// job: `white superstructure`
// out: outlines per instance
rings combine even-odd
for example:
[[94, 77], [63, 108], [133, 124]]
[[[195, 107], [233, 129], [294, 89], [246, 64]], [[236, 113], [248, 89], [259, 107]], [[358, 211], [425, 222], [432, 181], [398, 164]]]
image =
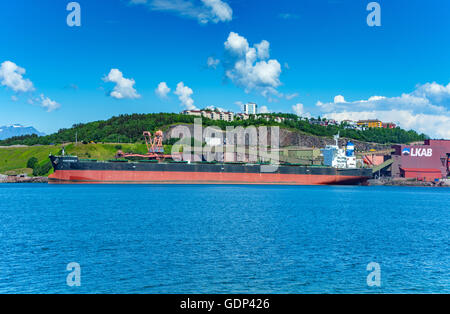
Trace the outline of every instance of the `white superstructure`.
[[324, 158], [324, 165], [336, 168], [352, 169], [357, 168], [356, 158], [354, 154], [354, 147], [353, 143], [349, 142], [346, 148], [339, 148], [339, 134], [334, 137], [336, 144], [334, 145], [328, 145], [323, 149], [321, 151]]

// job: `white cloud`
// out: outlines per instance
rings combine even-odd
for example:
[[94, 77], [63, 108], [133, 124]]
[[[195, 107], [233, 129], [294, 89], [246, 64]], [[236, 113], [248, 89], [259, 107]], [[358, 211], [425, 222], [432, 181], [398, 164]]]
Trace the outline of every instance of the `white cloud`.
[[421, 85], [417, 85], [415, 90], [412, 94], [417, 97], [425, 98], [429, 99], [433, 103], [443, 103], [450, 107], [450, 83], [445, 86], [434, 82], [432, 83], [428, 83]]
[[369, 103], [371, 101], [376, 101], [384, 99], [386, 99], [386, 97], [382, 96], [373, 96], [368, 99]]
[[258, 111], [261, 115], [262, 114], [271, 113], [271, 112], [268, 108], [267, 106], [261, 106]]
[[240, 87], [244, 88], [247, 93], [255, 90], [260, 92], [263, 96], [268, 97], [279, 94], [276, 88], [281, 85], [280, 76], [282, 71], [280, 63], [276, 59], [266, 60], [270, 58], [269, 52], [270, 48], [270, 43], [264, 40], [253, 47], [250, 46], [246, 38], [232, 31], [224, 45], [229, 58], [224, 64], [226, 71], [226, 76], [235, 84]]
[[450, 138], [450, 83], [446, 86], [435, 83], [418, 84], [412, 93], [404, 93], [400, 96], [395, 97], [373, 96], [366, 100], [362, 100], [347, 102], [344, 97], [340, 95], [335, 97], [334, 101], [327, 103], [317, 102], [316, 106], [327, 117], [341, 121], [347, 119], [355, 120], [364, 119], [379, 119], [388, 122], [394, 122], [406, 129], [412, 129], [436, 138]]
[[170, 92], [172, 90], [168, 87], [166, 82], [160, 82], [155, 92], [161, 99], [167, 98], [167, 96]]
[[231, 8], [226, 2], [219, 0], [202, 0], [203, 4], [208, 8], [211, 10], [212, 20], [214, 23], [230, 21], [232, 20], [232, 13], [233, 13]]
[[241, 55], [243, 55], [249, 51], [249, 44], [246, 38], [243, 37], [236, 33], [232, 32], [231, 32], [226, 42], [225, 43], [225, 48], [229, 51], [237, 55], [243, 56]]
[[11, 89], [15, 92], [29, 92], [34, 91], [34, 87], [32, 82], [28, 79], [24, 79], [23, 76], [26, 72], [25, 69], [18, 66], [14, 63], [10, 61], [6, 61], [1, 64], [0, 69], [0, 74], [1, 84]]
[[229, 111], [225, 109], [220, 107], [212, 106], [208, 106], [204, 109], [215, 111], [217, 110], [219, 112], [227, 112]]
[[206, 24], [210, 22], [215, 23], [232, 21], [233, 16], [233, 12], [230, 6], [225, 1], [219, 0], [131, 0], [130, 3], [135, 4], [142, 4], [147, 5], [150, 9], [155, 11], [172, 12], [184, 17], [198, 20], [199, 23]]
[[185, 86], [183, 82], [181, 82], [177, 84], [176, 92], [175, 90], [174, 94], [178, 96], [182, 106], [189, 110], [193, 110], [197, 109], [194, 105], [194, 101], [191, 96], [194, 94], [193, 90], [187, 86]]
[[134, 99], [142, 97], [139, 95], [134, 87], [135, 81], [131, 79], [124, 78], [122, 72], [117, 69], [111, 69], [110, 73], [102, 79], [106, 82], [111, 82], [116, 84], [113, 90], [110, 94], [111, 97], [118, 99]]
[[268, 41], [264, 40], [261, 43], [257, 44], [255, 44], [255, 48], [257, 49], [257, 54], [259, 59], [264, 60], [269, 58], [270, 56], [270, 44]]
[[432, 137], [450, 139], [450, 115], [442, 115], [419, 113], [416, 114], [407, 110], [397, 110], [393, 109], [388, 111], [370, 111], [352, 112], [330, 113], [326, 114], [325, 117], [340, 121], [348, 119], [350, 120], [371, 119], [379, 119], [383, 121], [390, 122], [392, 121], [399, 124], [403, 129], [413, 129], [420, 133], [424, 133]]
[[307, 112], [305, 112], [304, 107], [304, 105], [300, 103], [297, 104], [292, 106], [292, 109], [293, 111], [297, 116], [310, 118], [311, 116], [311, 114]]
[[287, 100], [291, 100], [299, 96], [299, 94], [297, 93], [292, 93], [294, 94], [289, 94], [285, 95], [285, 97]]
[[301, 116], [302, 116], [302, 115], [304, 111], [304, 105], [300, 103], [297, 104], [292, 106], [292, 109], [296, 115]]
[[213, 57], [209, 57], [207, 60], [207, 64], [209, 68], [216, 69], [220, 62], [220, 60], [216, 59]]
[[[31, 92], [35, 91], [34, 85], [30, 80], [23, 77], [27, 71], [25, 69], [17, 65], [13, 62], [9, 61], [6, 61], [1, 64], [0, 69], [0, 74], [1, 84], [12, 90], [17, 93], [20, 92]], [[33, 98], [33, 94], [30, 94], [27, 102], [30, 104], [38, 104], [49, 112], [53, 111], [61, 107], [61, 105], [55, 101], [47, 97], [42, 94], [38, 97]], [[16, 102], [20, 99], [16, 95], [12, 95], [11, 98], [12, 101]]]
[[47, 97], [43, 94], [42, 94], [38, 97], [30, 98], [26, 101], [31, 105], [32, 105], [36, 104], [46, 109], [47, 109], [48, 112], [51, 112], [61, 107], [61, 105], [55, 101], [54, 101]]
[[244, 105], [245, 104], [241, 101], [238, 101], [234, 102], [234, 106], [235, 105], [239, 107], [242, 112], [244, 108], [243, 109]]
[[338, 95], [334, 97], [334, 103], [346, 103], [344, 96], [340, 95]]
[[417, 94], [426, 95], [445, 95], [449, 96], [450, 94], [450, 83], [446, 86], [441, 85], [435, 82], [431, 83], [427, 83], [423, 85], [418, 85], [415, 93]]
[[50, 112], [60, 108], [60, 104], [41, 94], [40, 97], [40, 101], [39, 99], [40, 105], [44, 108], [46, 108], [48, 112]]

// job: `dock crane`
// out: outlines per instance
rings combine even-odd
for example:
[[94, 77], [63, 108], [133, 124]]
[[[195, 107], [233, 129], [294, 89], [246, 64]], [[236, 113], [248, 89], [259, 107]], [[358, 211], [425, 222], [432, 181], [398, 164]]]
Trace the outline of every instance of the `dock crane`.
[[147, 131], [143, 131], [143, 136], [145, 140], [147, 149], [147, 154], [125, 153], [119, 150], [117, 153], [116, 158], [140, 158], [154, 160], [159, 160], [172, 159], [172, 155], [164, 155], [163, 137], [164, 133], [160, 130], [155, 133], [153, 138], [151, 132]]

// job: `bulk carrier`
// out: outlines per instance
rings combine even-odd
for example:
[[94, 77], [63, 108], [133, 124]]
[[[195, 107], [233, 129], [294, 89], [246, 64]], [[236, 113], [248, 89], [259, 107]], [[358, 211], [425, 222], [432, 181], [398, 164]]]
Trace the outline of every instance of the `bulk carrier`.
[[[150, 153], [146, 155], [127, 154], [119, 153], [117, 157], [134, 158], [140, 157], [143, 159], [132, 162], [126, 159], [122, 159], [106, 162], [100, 162], [93, 160], [82, 160], [75, 156], [50, 156], [54, 171], [49, 177], [49, 183], [75, 183], [134, 184], [234, 184], [257, 185], [351, 185], [364, 184], [372, 175], [372, 170], [365, 168], [357, 168], [353, 144], [349, 143], [346, 149], [339, 148], [337, 137], [335, 145], [328, 145], [322, 151], [324, 159], [324, 166], [305, 166], [290, 164], [282, 164], [276, 165], [240, 163], [215, 162], [165, 161], [171, 156], [163, 156], [162, 141], [162, 133], [158, 132], [154, 142], [150, 141], [151, 147], [147, 144]], [[146, 140], [150, 133], [144, 132]]]

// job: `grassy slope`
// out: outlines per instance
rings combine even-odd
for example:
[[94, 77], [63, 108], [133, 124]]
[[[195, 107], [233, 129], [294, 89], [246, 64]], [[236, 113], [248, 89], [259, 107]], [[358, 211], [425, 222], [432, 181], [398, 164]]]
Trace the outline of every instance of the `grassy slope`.
[[61, 146], [34, 146], [32, 147], [22, 147], [4, 148], [0, 148], [0, 173], [6, 173], [10, 171], [21, 169], [25, 169], [23, 172], [28, 173], [31, 171], [26, 170], [28, 160], [32, 157], [36, 157], [40, 164], [47, 161], [49, 154], [57, 154], [61, 150]]
[[[71, 144], [65, 147], [66, 154], [75, 155], [82, 159], [87, 159], [108, 160], [113, 159], [116, 154], [118, 150], [115, 146], [118, 144], [90, 144], [85, 145], [81, 144], [75, 145], [76, 144]], [[145, 144], [119, 144], [122, 148], [120, 149], [125, 152], [139, 152], [143, 153], [146, 151]]]
[[[54, 146], [40, 146], [22, 147], [0, 148], [0, 174], [19, 174], [26, 173], [31, 174], [32, 170], [26, 168], [28, 160], [32, 157], [36, 157], [40, 164], [47, 162], [50, 154], [56, 155], [61, 152], [62, 145], [56, 145]], [[89, 144], [85, 145], [81, 144], [70, 144], [65, 147], [66, 154], [78, 156], [79, 158], [84, 159], [110, 160], [114, 158], [118, 149], [116, 148], [117, 144]], [[138, 144], [120, 144], [122, 152], [146, 153], [147, 149], [145, 144], [136, 143]]]

